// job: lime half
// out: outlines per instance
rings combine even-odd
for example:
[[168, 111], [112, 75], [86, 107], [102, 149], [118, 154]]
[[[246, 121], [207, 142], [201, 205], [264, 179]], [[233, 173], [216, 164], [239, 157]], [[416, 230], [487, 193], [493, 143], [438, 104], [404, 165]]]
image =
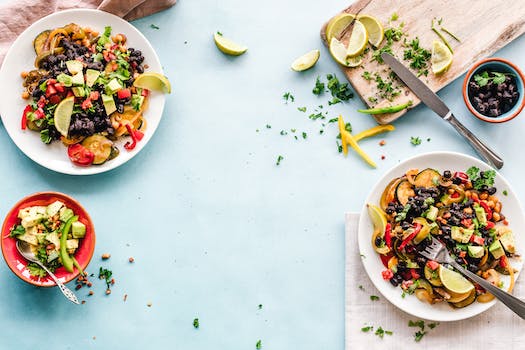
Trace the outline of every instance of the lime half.
[[248, 48], [244, 46], [238, 44], [224, 37], [219, 33], [215, 33], [214, 36], [214, 41], [218, 49], [222, 52], [229, 55], [238, 56], [246, 52]]
[[67, 137], [74, 105], [74, 96], [69, 96], [71, 97], [66, 98], [59, 103], [55, 110], [54, 115], [54, 123], [57, 130], [62, 136]]
[[291, 66], [292, 70], [297, 71], [304, 71], [311, 68], [312, 67], [316, 64], [320, 56], [320, 51], [316, 49], [309, 52], [296, 59], [292, 64]]
[[449, 48], [441, 41], [435, 40], [432, 45], [431, 60], [433, 74], [437, 75], [442, 74], [448, 70], [452, 63], [453, 55]]
[[360, 15], [357, 19], [363, 24], [367, 31], [368, 35], [368, 41], [372, 46], [377, 47], [380, 45], [384, 38], [384, 30], [382, 25], [377, 18], [369, 15]]
[[449, 269], [440, 265], [439, 270], [439, 276], [444, 287], [454, 293], [460, 294], [464, 294], [469, 292], [474, 289], [474, 285], [459, 273]]
[[166, 93], [171, 93], [171, 86], [169, 80], [163, 75], [158, 73], [152, 72], [146, 72], [139, 75], [134, 81], [133, 85], [136, 87], [148, 89], [148, 90], [159, 91]]

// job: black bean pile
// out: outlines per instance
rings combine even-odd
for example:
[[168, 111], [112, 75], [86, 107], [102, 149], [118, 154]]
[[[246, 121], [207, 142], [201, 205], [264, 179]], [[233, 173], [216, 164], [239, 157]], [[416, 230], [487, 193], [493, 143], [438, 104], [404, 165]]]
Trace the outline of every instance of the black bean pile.
[[[515, 105], [519, 98], [515, 77], [511, 75], [505, 75], [505, 81], [498, 84], [489, 79], [488, 83], [482, 86], [473, 80], [470, 81], [468, 87], [469, 99], [473, 107], [480, 113], [485, 116], [492, 117], [497, 117], [509, 111]], [[494, 74], [492, 72], [488, 72], [489, 78], [494, 78]]]

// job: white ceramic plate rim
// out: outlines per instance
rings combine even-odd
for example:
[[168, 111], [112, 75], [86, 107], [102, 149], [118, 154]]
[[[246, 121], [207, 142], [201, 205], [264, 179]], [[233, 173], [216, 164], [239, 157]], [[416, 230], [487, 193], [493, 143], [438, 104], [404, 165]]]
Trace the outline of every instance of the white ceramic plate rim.
[[20, 97], [23, 90], [20, 73], [34, 68], [33, 64], [35, 57], [32, 42], [36, 35], [44, 30], [59, 27], [74, 22], [82, 26], [87, 26], [102, 32], [105, 26], [112, 26], [113, 33], [123, 33], [127, 36], [128, 46], [141, 50], [149, 67], [147, 71], [163, 73], [162, 67], [155, 51], [146, 38], [132, 25], [119, 17], [102, 11], [89, 9], [74, 9], [54, 13], [39, 20], [26, 29], [15, 41], [8, 51], [0, 70], [0, 102], [0, 114], [5, 128], [10, 137], [20, 150], [35, 162], [47, 168], [61, 173], [73, 175], [87, 175], [105, 172], [115, 168], [125, 163], [138, 154], [146, 145], [152, 137], [159, 124], [164, 108], [165, 98], [162, 93], [153, 92], [150, 96], [150, 101], [148, 109], [144, 114], [147, 121], [147, 128], [144, 137], [134, 150], [130, 151], [125, 150], [123, 146], [127, 140], [120, 140], [116, 142], [120, 152], [119, 156], [101, 165], [86, 167], [78, 167], [71, 163], [67, 155], [67, 148], [59, 142], [54, 142], [50, 145], [46, 145], [40, 141], [39, 133], [28, 130], [21, 130], [20, 123], [22, 112], [27, 102]]
[[[397, 307], [407, 313], [420, 318], [437, 321], [452, 321], [466, 319], [477, 315], [485, 311], [495, 304], [497, 300], [487, 303], [476, 302], [464, 308], [455, 309], [445, 303], [431, 305], [420, 301], [413, 295], [408, 295], [403, 298], [401, 288], [393, 287], [389, 282], [382, 279], [381, 273], [385, 268], [371, 245], [371, 236], [373, 229], [367, 212], [366, 203], [378, 204], [383, 190], [392, 179], [403, 175], [408, 169], [417, 168], [421, 170], [428, 167], [439, 170], [464, 171], [473, 165], [483, 170], [492, 169], [488, 164], [470, 156], [453, 152], [432, 152], [410, 158], [402, 162], [391, 169], [376, 183], [367, 197], [360, 216], [358, 232], [358, 244], [364, 267], [370, 279], [384, 297]], [[525, 220], [521, 204], [509, 184], [500, 173], [496, 173], [495, 184], [498, 190], [497, 194], [503, 205], [502, 210], [509, 222], [509, 227], [515, 232], [516, 246], [517, 251], [523, 253], [525, 248], [525, 235], [519, 233], [525, 232]], [[511, 263], [518, 271], [522, 269], [524, 262], [520, 259], [512, 259]], [[504, 278], [505, 287], [509, 285], [509, 278]], [[503, 189], [508, 191], [506, 196], [502, 194]]]

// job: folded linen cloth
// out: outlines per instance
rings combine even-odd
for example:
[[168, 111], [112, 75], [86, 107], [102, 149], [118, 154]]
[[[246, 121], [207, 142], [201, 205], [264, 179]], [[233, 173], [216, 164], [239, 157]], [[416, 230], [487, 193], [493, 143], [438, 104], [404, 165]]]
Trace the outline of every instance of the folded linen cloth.
[[17, 0], [10, 3], [0, 6], [0, 63], [1, 63], [8, 49], [17, 36], [30, 25], [39, 19], [57, 11], [76, 8], [93, 8], [112, 13], [129, 21], [139, 18], [167, 9], [175, 4], [177, 0], [49, 0], [45, 1], [41, 0]]
[[[525, 333], [523, 329], [525, 322], [500, 302], [482, 314], [465, 320], [450, 322], [442, 322], [433, 329], [428, 328], [429, 321], [425, 321], [425, 329], [426, 333], [419, 342], [415, 342], [415, 333], [421, 329], [417, 327], [408, 327], [409, 320], [418, 321], [421, 320], [400, 310], [385, 299], [374, 286], [368, 277], [362, 264], [358, 248], [357, 237], [359, 217], [359, 213], [346, 213], [345, 218], [345, 350], [374, 349], [415, 349], [419, 350], [430, 349], [523, 349], [525, 342]], [[521, 277], [517, 280], [513, 294], [521, 299], [525, 298], [525, 286]], [[382, 338], [374, 333], [380, 327], [386, 331], [392, 331], [392, 335], [386, 334]], [[366, 332], [361, 330], [368, 326], [373, 326], [373, 330]], [[379, 296], [379, 300], [371, 300], [370, 295]]]

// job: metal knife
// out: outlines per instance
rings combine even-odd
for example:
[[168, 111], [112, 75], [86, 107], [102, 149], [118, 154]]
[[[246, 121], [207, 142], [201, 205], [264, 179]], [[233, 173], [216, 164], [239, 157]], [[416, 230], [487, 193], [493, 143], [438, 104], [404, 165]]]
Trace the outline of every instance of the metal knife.
[[408, 69], [401, 63], [391, 55], [387, 53], [382, 53], [381, 56], [383, 59], [397, 75], [411, 90], [420, 100], [442, 118], [450, 123], [470, 144], [479, 155], [490, 164], [498, 169], [502, 168], [504, 163], [502, 159], [456, 119], [450, 110], [440, 98]]

